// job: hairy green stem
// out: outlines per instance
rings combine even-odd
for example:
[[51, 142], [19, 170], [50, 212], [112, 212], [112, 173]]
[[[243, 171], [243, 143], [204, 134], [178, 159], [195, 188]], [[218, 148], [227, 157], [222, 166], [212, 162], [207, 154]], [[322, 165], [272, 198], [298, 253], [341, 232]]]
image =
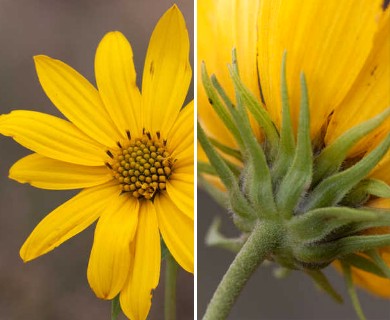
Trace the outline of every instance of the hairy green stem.
[[279, 236], [277, 230], [280, 230], [274, 223], [259, 223], [254, 229], [242, 248], [237, 255], [227, 271], [215, 292], [208, 306], [205, 314], [202, 320], [222, 320], [226, 319], [237, 298], [252, 274], [264, 260], [276, 247], [279, 241]]
[[165, 283], [165, 303], [164, 308], [165, 316], [165, 320], [176, 320], [176, 287], [177, 277], [178, 265], [177, 263], [170, 253], [167, 254], [166, 260]]

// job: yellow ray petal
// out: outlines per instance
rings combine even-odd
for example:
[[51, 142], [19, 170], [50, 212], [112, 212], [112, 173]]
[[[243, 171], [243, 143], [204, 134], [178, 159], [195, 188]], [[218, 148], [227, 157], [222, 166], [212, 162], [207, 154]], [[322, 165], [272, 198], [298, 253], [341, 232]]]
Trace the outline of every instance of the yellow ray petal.
[[[234, 98], [234, 91], [227, 67], [232, 62], [232, 48], [236, 49], [239, 62], [240, 75], [244, 82], [253, 94], [260, 100], [260, 92], [258, 84], [257, 63], [256, 59], [257, 51], [256, 39], [257, 39], [256, 29], [259, 1], [247, 0], [233, 0], [213, 1], [199, 0], [198, 5], [198, 106], [198, 111], [202, 125], [209, 135], [217, 139], [228, 146], [235, 147], [235, 143], [230, 133], [226, 129], [209, 104], [208, 100], [204, 91], [200, 74], [200, 70], [201, 62], [204, 61], [210, 75], [215, 74], [223, 87], [227, 92], [230, 98]], [[260, 136], [258, 125], [253, 125], [256, 136]]]
[[27, 148], [50, 158], [77, 164], [91, 166], [101, 166], [104, 162], [105, 156], [103, 147], [91, 139], [69, 122], [56, 117], [41, 113], [32, 111], [27, 111], [17, 110], [8, 114], [0, 116], [0, 133], [4, 135], [13, 137], [15, 141]]
[[262, 90], [267, 107], [273, 118], [279, 126], [281, 121], [280, 76], [280, 71], [283, 52], [287, 50], [287, 77], [292, 115], [296, 127], [298, 115], [300, 96], [300, 73], [304, 72], [306, 76], [309, 95], [309, 102], [311, 110], [311, 129], [312, 137], [316, 137], [320, 133], [322, 125], [327, 121], [327, 117], [345, 96], [365, 62], [372, 48], [373, 38], [378, 26], [378, 17], [381, 11], [382, 0], [347, 0], [343, 1], [335, 0], [324, 1], [298, 0], [277, 0], [275, 1], [260, 1], [260, 13], [258, 23], [259, 38], [258, 43], [258, 63]]
[[156, 213], [153, 204], [149, 201], [143, 201], [140, 205], [139, 218], [138, 225], [133, 247], [134, 251], [134, 258], [132, 267], [127, 281], [120, 295], [120, 301], [122, 309], [128, 318], [135, 320], [145, 320], [149, 312], [151, 304], [152, 292], [159, 283], [161, 254], [160, 247], [160, 233], [159, 235]]
[[97, 224], [94, 237], [94, 241], [88, 266], [87, 275], [90, 286], [98, 297], [104, 299], [113, 299], [120, 291], [123, 287], [129, 273], [131, 257], [130, 252], [130, 242], [132, 241], [136, 231], [138, 219], [139, 203], [135, 198], [125, 195], [121, 195], [113, 198], [100, 218]]
[[105, 209], [113, 196], [118, 196], [120, 192], [117, 183], [110, 182], [105, 184], [83, 190], [77, 195], [57, 208], [46, 216], [36, 227], [24, 243], [20, 251], [21, 258], [26, 262], [36, 258], [52, 250], [57, 247], [65, 241], [82, 231], [95, 221]]
[[[380, 26], [375, 38], [374, 44], [370, 55], [352, 87], [347, 95], [338, 108], [336, 108], [328, 127], [326, 138], [326, 143], [329, 144], [344, 132], [354, 126], [375, 116], [383, 111], [390, 106], [390, 10], [388, 9], [381, 19]], [[390, 132], [390, 118], [382, 126], [362, 139], [359, 143], [350, 153], [351, 157], [359, 154], [378, 144], [382, 135], [377, 134], [382, 130]]]
[[9, 177], [21, 183], [28, 183], [38, 188], [55, 190], [78, 189], [100, 185], [113, 179], [112, 175], [105, 166], [95, 167], [77, 165], [48, 158], [38, 154], [32, 154], [17, 161], [11, 168], [9, 173]]
[[182, 109], [169, 134], [167, 139], [168, 141], [168, 147], [172, 152], [173, 157], [176, 153], [177, 154], [190, 147], [194, 148], [194, 101], [189, 102], [184, 109]]
[[141, 112], [140, 108], [141, 98], [139, 90], [136, 84], [136, 73], [133, 61], [133, 52], [130, 44], [121, 32], [115, 31], [106, 34], [100, 43], [96, 52], [95, 61], [95, 68], [96, 80], [100, 95], [107, 110], [123, 137], [127, 139], [126, 130], [132, 131], [134, 137], [140, 135], [142, 131], [141, 120], [140, 118]]
[[[176, 179], [174, 174], [171, 179], [167, 182], [166, 186], [168, 195], [176, 206], [186, 215], [191, 219], [194, 219], [194, 187], [193, 178], [188, 181], [184, 181], [180, 179]], [[188, 175], [189, 179], [193, 177], [192, 175]]]
[[98, 92], [83, 76], [69, 66], [62, 62], [43, 55], [34, 57], [36, 68], [40, 83], [46, 94], [55, 106], [72, 122], [81, 130], [90, 137], [103, 144], [110, 147], [114, 147], [120, 136], [114, 124], [105, 109]]
[[183, 180], [182, 177], [181, 176], [185, 175], [185, 178], [189, 177], [190, 175], [192, 183], [194, 180], [194, 167], [193, 163], [186, 165], [184, 165], [176, 166], [176, 162], [174, 168], [175, 179], [178, 179]]
[[145, 127], [152, 131], [156, 131], [160, 130], [164, 136], [168, 133], [176, 119], [186, 97], [192, 74], [191, 67], [189, 63], [189, 41], [184, 19], [179, 9], [174, 5], [161, 17], [155, 28], [151, 37], [145, 62], [142, 86], [142, 92], [143, 106], [145, 113]]
[[154, 203], [155, 203], [160, 231], [165, 242], [170, 252], [178, 263], [180, 264], [182, 268], [189, 272], [193, 273], [194, 267], [194, 222], [184, 214], [173, 202], [167, 195], [161, 194], [156, 197]]

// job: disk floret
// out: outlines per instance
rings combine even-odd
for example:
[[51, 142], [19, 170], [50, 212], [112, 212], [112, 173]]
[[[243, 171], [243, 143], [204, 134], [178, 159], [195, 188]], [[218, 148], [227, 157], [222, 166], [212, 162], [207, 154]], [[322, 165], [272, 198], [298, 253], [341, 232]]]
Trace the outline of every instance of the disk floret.
[[170, 153], [167, 149], [166, 144], [166, 140], [161, 140], [159, 133], [155, 134], [157, 138], [152, 137], [147, 131], [141, 138], [131, 139], [124, 145], [118, 143], [119, 149], [115, 154], [109, 150], [107, 153], [111, 158], [110, 162], [105, 163], [112, 170], [114, 177], [118, 180], [122, 192], [130, 194], [134, 197], [140, 199], [144, 198], [149, 200], [153, 198], [155, 194], [166, 189], [166, 184], [172, 173], [173, 160]]

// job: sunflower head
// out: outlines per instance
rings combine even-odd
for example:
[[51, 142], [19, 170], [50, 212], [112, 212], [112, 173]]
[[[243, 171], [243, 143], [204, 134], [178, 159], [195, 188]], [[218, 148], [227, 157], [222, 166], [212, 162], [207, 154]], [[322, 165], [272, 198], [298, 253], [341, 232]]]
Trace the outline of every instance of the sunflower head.
[[119, 183], [122, 191], [136, 198], [143, 198], [149, 200], [153, 199], [156, 193], [160, 192], [166, 189], [166, 183], [171, 176], [174, 162], [175, 162], [167, 148], [167, 141], [161, 139], [159, 131], [154, 138], [149, 132], [144, 133], [143, 137], [132, 140], [129, 131], [129, 141], [123, 144], [118, 142], [119, 150], [114, 154], [108, 150], [107, 153], [111, 159], [105, 165], [112, 170], [114, 176]]

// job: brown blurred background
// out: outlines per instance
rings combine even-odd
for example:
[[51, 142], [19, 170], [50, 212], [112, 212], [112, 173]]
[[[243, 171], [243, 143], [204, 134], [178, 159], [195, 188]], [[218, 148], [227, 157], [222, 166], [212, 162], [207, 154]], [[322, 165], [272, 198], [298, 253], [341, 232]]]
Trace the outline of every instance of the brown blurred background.
[[[7, 113], [14, 109], [30, 109], [57, 115], [60, 114], [46, 97], [39, 84], [34, 68], [32, 57], [38, 54], [45, 54], [61, 60], [69, 64], [94, 83], [94, 56], [97, 45], [105, 33], [112, 30], [118, 30], [124, 33], [132, 45], [138, 77], [142, 76], [143, 63], [150, 35], [158, 19], [174, 2], [169, 0], [7, 0], [0, 0], [0, 113]], [[86, 270], [93, 237], [94, 225], [50, 253], [25, 265], [19, 257], [19, 250], [22, 244], [34, 227], [45, 215], [72, 196], [75, 192], [51, 191], [36, 189], [28, 185], [22, 185], [8, 179], [8, 168], [17, 160], [30, 152], [8, 138], [0, 137], [0, 320], [91, 320], [110, 319], [110, 302], [97, 299], [89, 287], [86, 277]], [[178, 281], [178, 319], [193, 319], [193, 276], [181, 270]], [[163, 319], [163, 269], [159, 287], [155, 292], [149, 319]], [[185, 16], [193, 50], [193, 1], [181, 0], [175, 1]], [[193, 85], [191, 85], [188, 101], [193, 98]]]

